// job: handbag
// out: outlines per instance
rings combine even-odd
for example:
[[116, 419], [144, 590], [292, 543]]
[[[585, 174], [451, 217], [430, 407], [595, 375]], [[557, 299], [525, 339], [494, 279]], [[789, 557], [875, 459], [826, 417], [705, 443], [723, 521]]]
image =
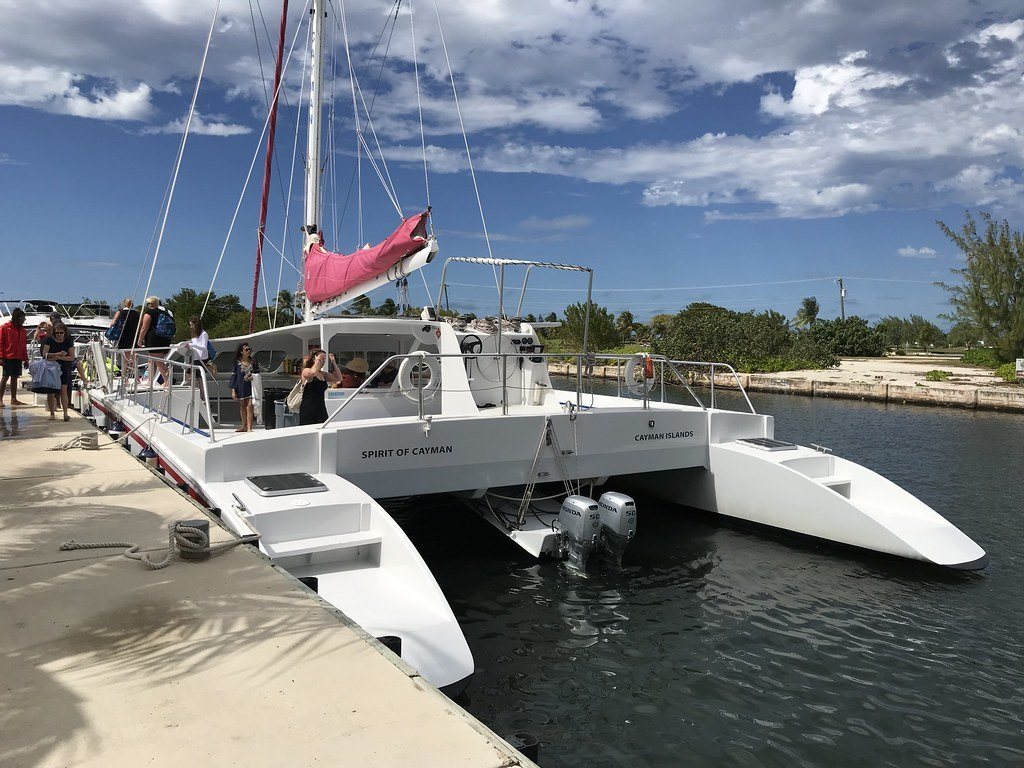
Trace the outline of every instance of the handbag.
[[305, 380], [300, 377], [299, 381], [295, 384], [289, 393], [285, 402], [290, 412], [297, 413], [301, 406], [304, 390]]
[[29, 365], [29, 369], [32, 379], [31, 391], [41, 394], [58, 394], [61, 390], [61, 374], [60, 365], [55, 361], [39, 359], [32, 361]]

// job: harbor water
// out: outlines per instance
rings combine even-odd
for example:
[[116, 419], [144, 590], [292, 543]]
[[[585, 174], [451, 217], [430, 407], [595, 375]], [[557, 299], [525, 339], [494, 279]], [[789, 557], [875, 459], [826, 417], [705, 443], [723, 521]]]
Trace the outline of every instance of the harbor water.
[[[638, 497], [638, 536], [619, 569], [601, 565], [580, 576], [556, 562], [532, 560], [485, 523], [447, 498], [431, 499], [429, 513], [404, 516], [403, 522], [449, 599], [475, 655], [477, 671], [464, 706], [499, 733], [530, 731], [540, 738], [542, 766], [995, 766], [1024, 764], [1024, 497], [1019, 476], [1024, 463], [1024, 419], [1018, 415], [769, 395], [751, 396], [756, 409], [776, 416], [776, 438], [819, 444], [885, 475], [922, 499], [975, 539], [988, 553], [992, 564], [982, 573], [951, 572], [891, 558], [725, 524], [720, 518]], [[721, 407], [745, 407], [733, 393], [719, 393]]]

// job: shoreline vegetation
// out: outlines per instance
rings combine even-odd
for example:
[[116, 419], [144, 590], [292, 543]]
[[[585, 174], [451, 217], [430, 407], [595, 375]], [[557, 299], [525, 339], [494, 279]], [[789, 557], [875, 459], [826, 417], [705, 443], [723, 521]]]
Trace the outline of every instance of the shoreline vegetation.
[[[962, 363], [956, 355], [911, 355], [876, 358], [842, 358], [836, 368], [789, 371], [777, 373], [736, 373], [745, 391], [860, 400], [887, 403], [954, 407], [968, 409], [1024, 412], [1024, 388], [1004, 382], [992, 370]], [[591, 378], [610, 381], [622, 380], [623, 367], [595, 365]], [[550, 374], [575, 377], [578, 369], [574, 362], [550, 362]], [[738, 390], [737, 382], [731, 373], [715, 373], [715, 389]], [[709, 374], [693, 371], [687, 376], [691, 386], [710, 387]], [[929, 377], [929, 373], [945, 368], [949, 375], [939, 380]], [[682, 389], [681, 384], [666, 380], [667, 386]]]

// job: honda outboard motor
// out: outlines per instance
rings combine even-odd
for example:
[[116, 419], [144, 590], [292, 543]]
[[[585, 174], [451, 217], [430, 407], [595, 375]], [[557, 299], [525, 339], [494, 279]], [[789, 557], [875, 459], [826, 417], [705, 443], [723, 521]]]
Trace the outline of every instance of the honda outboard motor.
[[563, 502], [557, 519], [553, 525], [561, 534], [560, 550], [563, 556], [567, 557], [570, 566], [580, 570], [584, 570], [590, 554], [598, 543], [601, 522], [598, 504], [592, 499], [578, 495], [570, 495]]
[[600, 498], [598, 504], [601, 522], [601, 533], [600, 542], [602, 550], [617, 566], [621, 566], [622, 555], [626, 547], [634, 538], [636, 531], [636, 508], [634, 500], [625, 494], [614, 492], [606, 492]]

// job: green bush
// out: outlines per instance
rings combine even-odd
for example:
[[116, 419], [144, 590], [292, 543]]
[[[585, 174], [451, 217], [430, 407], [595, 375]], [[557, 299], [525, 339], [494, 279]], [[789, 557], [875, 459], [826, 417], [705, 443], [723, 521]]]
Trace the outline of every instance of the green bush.
[[999, 359], [995, 350], [990, 348], [976, 348], [965, 351], [960, 360], [969, 365], [996, 369], [1000, 364]]
[[927, 381], [948, 381], [953, 372], [951, 372], [937, 369], [926, 372], [925, 377]]
[[996, 377], [1000, 378], [1009, 383], [1017, 383], [1016, 372], [1016, 367], [1015, 363], [1007, 363], [999, 366], [994, 372]]
[[880, 331], [874, 328], [870, 328], [865, 320], [855, 315], [844, 319], [820, 320], [812, 326], [809, 332], [811, 337], [820, 349], [834, 356], [857, 356], [880, 357], [885, 353], [886, 347], [885, 339]]

